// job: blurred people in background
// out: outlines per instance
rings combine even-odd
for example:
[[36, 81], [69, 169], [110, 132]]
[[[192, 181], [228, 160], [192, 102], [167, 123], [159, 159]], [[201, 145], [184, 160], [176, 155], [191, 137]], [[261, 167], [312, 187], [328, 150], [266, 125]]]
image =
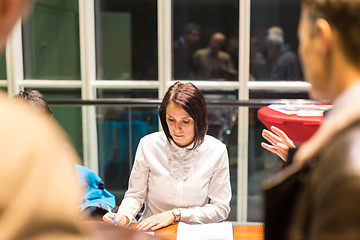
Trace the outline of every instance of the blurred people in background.
[[265, 68], [266, 75], [264, 80], [302, 80], [302, 75], [300, 63], [298, 58], [294, 52], [287, 50], [284, 46], [284, 34], [283, 30], [279, 27], [273, 27], [268, 30], [268, 34], [266, 38], [266, 70]]
[[193, 56], [193, 70], [192, 74], [194, 79], [203, 80], [207, 80], [214, 79], [223, 80], [236, 79], [237, 72], [234, 68], [232, 59], [230, 55], [226, 52], [222, 51], [226, 41], [226, 37], [223, 33], [217, 32], [211, 35], [211, 37], [207, 48], [200, 49], [195, 52]]
[[200, 27], [196, 24], [192, 23], [188, 23], [184, 28], [183, 33], [177, 40], [174, 45], [174, 66], [173, 64], [174, 72], [174, 79], [185, 80], [189, 79], [190, 74], [192, 67], [192, 56], [200, 39]]
[[260, 51], [258, 48], [258, 39], [255, 37], [251, 37], [250, 40], [250, 80], [260, 80], [264, 79], [265, 73], [265, 67], [266, 61], [264, 56]]

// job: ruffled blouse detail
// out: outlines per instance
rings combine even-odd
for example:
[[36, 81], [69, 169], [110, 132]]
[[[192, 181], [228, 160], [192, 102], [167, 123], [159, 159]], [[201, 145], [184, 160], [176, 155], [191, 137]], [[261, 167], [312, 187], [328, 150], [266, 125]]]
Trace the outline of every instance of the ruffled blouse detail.
[[169, 141], [167, 144], [168, 156], [170, 167], [170, 175], [176, 179], [180, 179], [186, 181], [190, 175], [193, 169], [195, 162], [196, 156], [194, 156], [198, 153], [198, 149], [189, 150], [192, 148], [193, 144], [185, 148], [179, 147], [173, 142], [172, 141], [170, 145]]

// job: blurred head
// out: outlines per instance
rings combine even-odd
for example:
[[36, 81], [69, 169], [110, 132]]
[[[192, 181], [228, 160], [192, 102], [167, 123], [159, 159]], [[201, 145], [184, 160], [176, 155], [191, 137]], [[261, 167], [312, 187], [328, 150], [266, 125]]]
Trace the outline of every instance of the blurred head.
[[159, 117], [164, 131], [168, 140], [173, 140], [178, 146], [185, 147], [194, 142], [193, 149], [199, 146], [203, 142], [207, 129], [207, 108], [205, 100], [200, 91], [191, 83], [185, 83], [177, 82], [170, 87], [164, 97], [159, 109]]
[[270, 58], [279, 56], [283, 49], [283, 45], [284, 41], [282, 36], [277, 33], [270, 33], [266, 38], [266, 43], [267, 53]]
[[212, 35], [209, 42], [209, 47], [210, 45], [211, 50], [215, 52], [220, 50], [224, 47], [225, 43], [226, 37], [225, 35], [219, 32], [217, 32]]
[[277, 34], [283, 37], [284, 39], [284, 32], [282, 28], [278, 26], [273, 26], [269, 28], [268, 31], [268, 35], [275, 34]]
[[33, 91], [21, 91], [17, 94], [13, 96], [14, 99], [22, 101], [29, 104], [33, 107], [41, 111], [50, 116], [52, 116], [52, 112], [53, 113], [44, 97], [40, 92], [36, 90], [31, 90]]
[[21, 17], [26, 17], [30, 10], [31, 3], [34, 2], [31, 0], [0, 0], [0, 51], [4, 50], [6, 40], [12, 29], [16, 23], [20, 18]]
[[334, 90], [336, 83], [333, 81], [345, 81], [345, 79], [332, 79], [334, 67], [339, 59], [343, 59], [347, 65], [359, 70], [360, 66], [360, 33], [359, 29], [360, 23], [360, 1], [356, 0], [303, 0], [300, 20], [298, 32], [300, 42], [299, 47], [299, 52], [302, 62], [303, 69], [306, 80], [312, 84], [311, 90], [311, 94], [313, 98], [321, 100], [333, 100], [338, 93]]
[[197, 25], [193, 23], [189, 23], [185, 26], [183, 35], [185, 40], [188, 47], [192, 47], [198, 43], [200, 39], [200, 27]]

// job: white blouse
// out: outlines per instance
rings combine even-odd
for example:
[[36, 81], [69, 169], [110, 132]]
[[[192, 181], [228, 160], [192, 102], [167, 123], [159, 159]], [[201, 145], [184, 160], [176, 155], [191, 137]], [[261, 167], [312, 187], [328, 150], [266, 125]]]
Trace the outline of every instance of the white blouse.
[[143, 218], [177, 208], [181, 210], [181, 221], [189, 223], [205, 223], [218, 222], [226, 219], [230, 211], [231, 190], [230, 181], [228, 156], [226, 146], [221, 142], [213, 137], [206, 135], [204, 141], [200, 146], [193, 150], [189, 150], [192, 146], [184, 148], [179, 147], [174, 143], [169, 143], [164, 132], [158, 132], [147, 135], [141, 139], [136, 153], [134, 165], [129, 180], [129, 187], [120, 206], [118, 211], [124, 214], [132, 221], [140, 209], [144, 201], [146, 201], [146, 207]]

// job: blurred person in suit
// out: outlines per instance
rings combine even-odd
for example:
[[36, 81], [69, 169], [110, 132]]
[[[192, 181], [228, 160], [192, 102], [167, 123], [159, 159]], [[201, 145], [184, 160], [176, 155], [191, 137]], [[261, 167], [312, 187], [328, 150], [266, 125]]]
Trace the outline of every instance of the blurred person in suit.
[[197, 24], [193, 23], [187, 23], [184, 28], [183, 33], [177, 40], [174, 44], [174, 79], [185, 80], [189, 79], [192, 66], [192, 55], [195, 50], [198, 43], [200, 39], [200, 28]]
[[229, 53], [222, 50], [226, 41], [226, 37], [223, 33], [217, 32], [211, 35], [208, 46], [207, 48], [200, 49], [196, 51], [193, 55], [193, 70], [192, 74], [195, 79], [203, 80], [216, 79], [222, 80], [229, 79], [233, 80], [236, 78], [237, 72], [234, 68], [232, 59]]
[[284, 38], [284, 34], [283, 30], [279, 27], [274, 26], [274, 27], [269, 28], [267, 37], [265, 41], [266, 43], [266, 57], [265, 72], [266, 74], [265, 79], [274, 80], [302, 80], [302, 74], [301, 69], [300, 62], [298, 58], [295, 53], [285, 47]]
[[[360, 30], [360, 0], [302, 0], [302, 11], [298, 31], [300, 43], [299, 50], [305, 78], [311, 85], [310, 94], [315, 100], [331, 101], [334, 107], [326, 113], [324, 122], [313, 136], [299, 147], [294, 155], [287, 154], [288, 148], [293, 147], [289, 138], [276, 129], [270, 139], [269, 149], [291, 162], [285, 169], [265, 183], [265, 239], [360, 239], [360, 159], [360, 94]], [[293, 162], [288, 158], [293, 156]]]

